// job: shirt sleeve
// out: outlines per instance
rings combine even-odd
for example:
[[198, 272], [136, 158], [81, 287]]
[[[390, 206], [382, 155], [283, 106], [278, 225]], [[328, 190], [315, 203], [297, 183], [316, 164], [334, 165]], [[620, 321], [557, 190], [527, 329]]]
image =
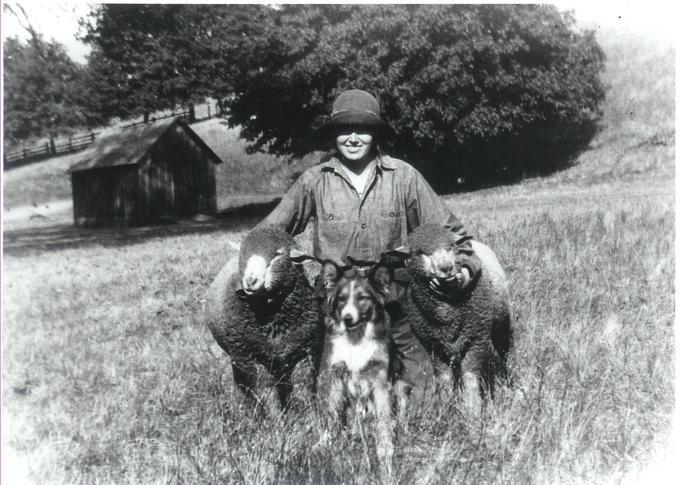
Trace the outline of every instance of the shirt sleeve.
[[460, 257], [462, 266], [467, 267], [473, 280], [479, 270], [481, 264], [471, 245], [472, 236], [468, 235], [463, 226], [462, 222], [447, 208], [442, 199], [438, 196], [420, 173], [414, 169], [407, 191], [407, 221], [409, 233], [422, 224], [430, 223], [443, 225], [454, 233], [457, 252]]
[[282, 227], [285, 231], [293, 236], [300, 234], [304, 231], [310, 218], [314, 213], [315, 206], [310, 187], [310, 179], [304, 172], [297, 180], [284, 196], [279, 203], [271, 213], [257, 225], [256, 229], [266, 226], [275, 226]]

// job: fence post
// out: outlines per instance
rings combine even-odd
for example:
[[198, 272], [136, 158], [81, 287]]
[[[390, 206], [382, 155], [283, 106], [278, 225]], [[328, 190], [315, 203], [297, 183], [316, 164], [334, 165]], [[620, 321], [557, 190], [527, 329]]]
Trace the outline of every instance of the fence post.
[[48, 155], [50, 154], [49, 143], [50, 142], [46, 142], [45, 145], [45, 154]]
[[72, 144], [72, 136], [69, 136], [69, 152], [72, 152], [73, 151]]
[[24, 148], [22, 149], [23, 155], [23, 157], [22, 157], [24, 160], [27, 159], [27, 152], [26, 148]]
[[207, 102], [207, 116], [209, 120], [211, 117], [210, 104], [211, 103]]
[[94, 143], [95, 137], [95, 136], [94, 132], [90, 132], [90, 143]]

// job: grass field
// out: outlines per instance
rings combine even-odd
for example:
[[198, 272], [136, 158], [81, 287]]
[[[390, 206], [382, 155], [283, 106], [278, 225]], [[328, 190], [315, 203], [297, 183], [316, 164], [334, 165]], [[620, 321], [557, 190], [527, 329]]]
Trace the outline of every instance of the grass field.
[[[638, 39], [608, 40], [610, 96], [605, 107], [605, 128], [572, 168], [547, 178], [445, 198], [475, 236], [492, 247], [509, 274], [516, 344], [510, 358], [514, 387], [502, 389], [481, 422], [462, 415], [456, 399], [440, 398], [413, 413], [409, 428], [398, 436], [394, 483], [455, 483], [635, 483], [645, 478], [639, 472], [667, 457], [674, 405], [674, 206], [673, 49]], [[204, 291], [223, 263], [236, 253], [226, 241], [241, 239], [249, 226], [227, 231], [159, 235], [114, 246], [91, 244], [50, 251], [39, 250], [5, 255], [3, 282], [3, 433], [10, 460], [34, 483], [75, 484], [142, 483], [372, 483], [378, 480], [374, 453], [361, 442], [341, 435], [331, 445], [319, 445], [318, 418], [303, 385], [297, 387], [290, 413], [260, 421], [238, 405], [227, 359], [200, 320]], [[16, 193], [32, 190], [36, 177], [6, 179]], [[304, 367], [295, 377], [299, 385], [307, 378]], [[623, 55], [633, 49], [635, 60]]]

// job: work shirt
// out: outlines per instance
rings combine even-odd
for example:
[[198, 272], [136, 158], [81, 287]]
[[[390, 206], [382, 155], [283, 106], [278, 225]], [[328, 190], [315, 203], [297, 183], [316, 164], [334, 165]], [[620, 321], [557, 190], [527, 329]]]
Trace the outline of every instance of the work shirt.
[[337, 156], [308, 169], [302, 174], [274, 210], [259, 226], [270, 225], [282, 226], [290, 235], [296, 235], [304, 231], [309, 221], [313, 218], [313, 256], [322, 260], [330, 260], [340, 265], [347, 265], [347, 256], [359, 261], [379, 261], [382, 252], [407, 244], [407, 235], [421, 224], [434, 223], [447, 226], [454, 232], [461, 262], [474, 275], [479, 268], [479, 262], [472, 249], [462, 224], [447, 208], [443, 202], [417, 170], [402, 160], [379, 154], [377, 158], [374, 171], [360, 197]]

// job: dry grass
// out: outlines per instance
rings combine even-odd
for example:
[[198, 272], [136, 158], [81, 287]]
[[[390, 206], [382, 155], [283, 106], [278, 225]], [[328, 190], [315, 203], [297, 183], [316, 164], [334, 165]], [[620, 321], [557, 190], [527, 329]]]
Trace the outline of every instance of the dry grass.
[[[243, 236], [237, 233], [165, 238], [119, 248], [82, 248], [7, 259], [6, 274], [16, 275], [5, 282], [4, 376], [9, 446], [24, 456], [37, 483], [163, 483], [374, 482], [373, 456], [360, 443], [341, 436], [333, 447], [314, 447], [319, 435], [310, 396], [299, 386], [292, 412], [262, 423], [238, 406], [225, 356], [219, 351], [199, 317], [203, 292], [220, 266], [233, 253], [224, 240]], [[673, 275], [672, 200], [668, 193], [642, 199], [609, 197], [604, 204], [562, 203], [562, 210], [494, 210], [494, 216], [477, 219], [473, 229], [496, 250], [510, 273], [517, 342], [511, 360], [515, 387], [502, 391], [482, 424], [461, 416], [455, 401], [440, 400], [415, 414], [409, 431], [400, 436], [396, 478], [402, 483], [590, 483], [621, 478], [631, 466], [647, 460], [651, 449], [666, 438], [672, 410]], [[306, 374], [296, 376], [300, 385]]]

